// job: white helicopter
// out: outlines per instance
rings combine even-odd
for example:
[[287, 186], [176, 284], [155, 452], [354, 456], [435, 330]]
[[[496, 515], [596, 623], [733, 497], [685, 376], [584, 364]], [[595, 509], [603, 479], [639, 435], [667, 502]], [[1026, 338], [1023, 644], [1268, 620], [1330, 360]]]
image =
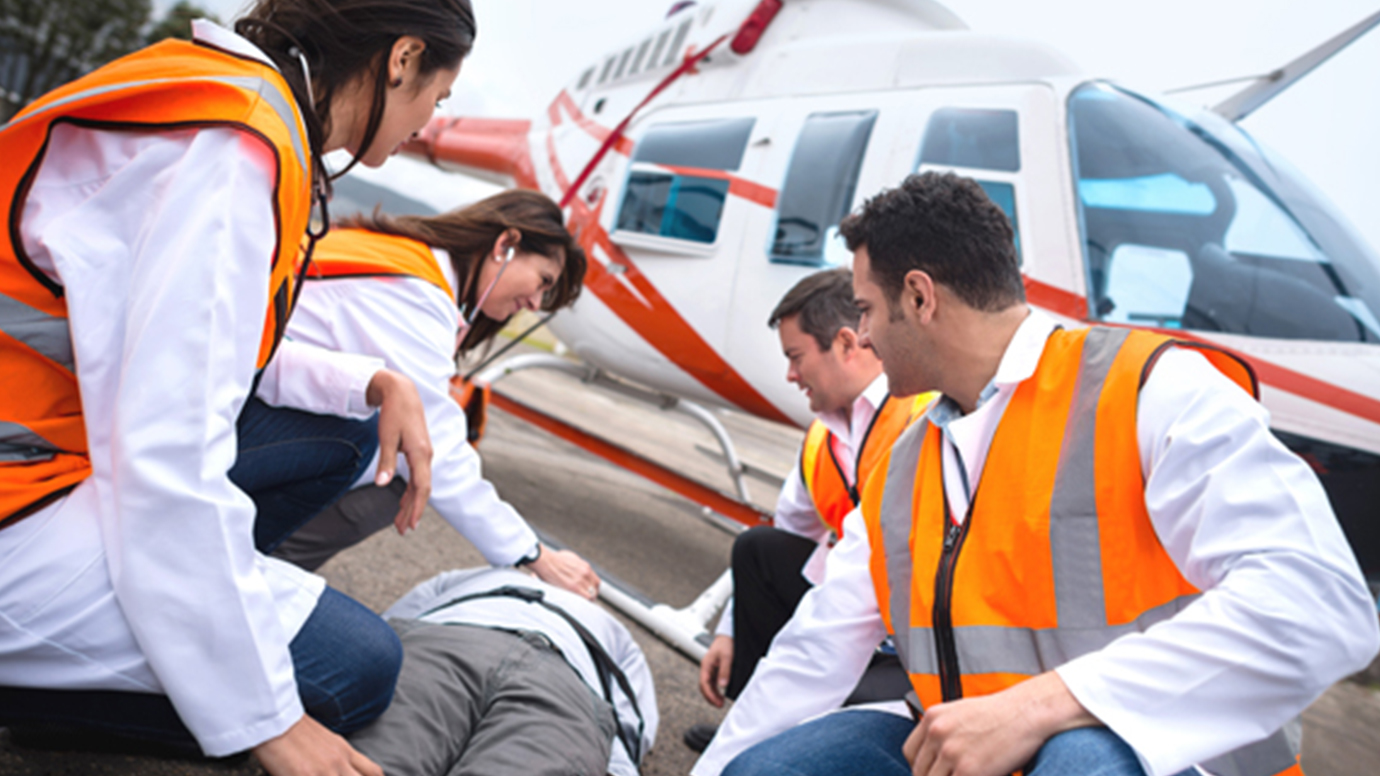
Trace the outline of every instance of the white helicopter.
[[[1378, 12], [1209, 110], [1181, 107], [1090, 76], [1046, 45], [974, 32], [944, 6], [930, 0], [717, 0], [676, 3], [663, 24], [584, 67], [536, 119], [437, 118], [405, 151], [448, 169], [545, 192], [562, 203], [591, 263], [581, 301], [549, 324], [582, 363], [549, 356], [518, 356], [487, 368], [474, 381], [486, 386], [519, 369], [555, 367], [679, 409], [703, 421], [719, 438], [738, 492], [735, 500], [495, 392], [494, 403], [745, 524], [764, 519], [747, 501], [743, 470], [726, 432], [701, 404], [729, 407], [784, 423], [808, 423], [806, 402], [785, 380], [779, 342], [763, 321], [780, 296], [804, 274], [851, 261], [835, 231], [839, 220], [868, 196], [919, 170], [953, 171], [977, 180], [1012, 221], [1030, 302], [1072, 326], [1094, 323], [1150, 328], [1230, 349], [1253, 364], [1278, 437], [1316, 468], [1368, 577], [1380, 577], [1380, 257], [1303, 177], [1235, 124], [1379, 22]], [[732, 585], [726, 575], [686, 610], [648, 607], [608, 585], [604, 596], [694, 658], [703, 652], [702, 632]]]

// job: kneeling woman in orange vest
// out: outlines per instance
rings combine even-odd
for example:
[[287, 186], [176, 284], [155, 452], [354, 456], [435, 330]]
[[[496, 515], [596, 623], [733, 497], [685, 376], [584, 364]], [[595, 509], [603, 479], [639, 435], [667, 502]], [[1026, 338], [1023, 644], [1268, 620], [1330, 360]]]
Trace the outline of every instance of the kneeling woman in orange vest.
[[[599, 581], [587, 562], [570, 552], [542, 548], [528, 523], [482, 478], [479, 456], [468, 441], [466, 415], [449, 394], [457, 354], [487, 343], [511, 316], [521, 310], [557, 310], [572, 303], [580, 292], [587, 258], [564, 227], [559, 207], [543, 194], [515, 189], [435, 217], [357, 218], [333, 230], [319, 245], [288, 335], [294, 341], [340, 351], [376, 356], [415, 382], [425, 405], [435, 461], [430, 504], [495, 565], [526, 565], [543, 580], [592, 599]], [[371, 486], [359, 489], [317, 517], [285, 542], [278, 555], [313, 569], [336, 552], [387, 526], [396, 510], [397, 483], [390, 492]]]
[[[365, 724], [388, 703], [399, 662], [398, 644], [385, 623], [309, 574], [255, 551], [256, 506], [290, 494], [292, 483], [237, 469], [264, 451], [246, 444], [246, 436], [282, 440], [270, 407], [250, 398], [253, 386], [271, 402], [295, 393], [291, 380], [326, 380], [340, 387], [304, 410], [368, 413], [381, 402], [384, 448], [416, 451], [416, 468], [427, 468], [425, 426], [416, 393], [402, 377], [364, 359], [345, 366], [295, 345], [275, 354], [296, 294], [294, 259], [308, 224], [313, 194], [327, 187], [320, 155], [342, 147], [374, 166], [427, 121], [473, 43], [474, 25], [467, 0], [261, 0], [233, 32], [199, 22], [193, 42], [167, 41], [123, 58], [41, 98], [0, 129], [0, 199], [10, 227], [0, 239], [0, 726], [59, 725], [194, 746], [211, 756], [253, 749], [271, 774], [380, 772], [336, 734]], [[357, 421], [341, 441], [345, 454], [319, 465], [319, 474], [349, 479], [380, 437]], [[318, 492], [315, 507], [335, 496]]]

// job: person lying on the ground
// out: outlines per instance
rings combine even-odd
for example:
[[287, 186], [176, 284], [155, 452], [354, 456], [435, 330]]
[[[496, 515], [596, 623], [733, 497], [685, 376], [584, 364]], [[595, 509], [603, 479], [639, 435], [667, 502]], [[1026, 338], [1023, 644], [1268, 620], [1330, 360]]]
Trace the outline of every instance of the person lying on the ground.
[[[554, 311], [570, 305], [580, 294], [587, 257], [565, 228], [561, 209], [541, 192], [507, 191], [468, 206], [434, 216], [358, 217], [338, 225], [318, 245], [287, 335], [293, 340], [332, 350], [378, 357], [414, 381], [424, 402], [434, 454], [431, 506], [496, 566], [526, 565], [542, 579], [591, 599], [600, 583], [588, 563], [573, 552], [544, 549], [525, 520], [482, 476], [480, 458], [470, 443], [467, 416], [450, 394], [457, 356], [489, 343], [511, 316], [522, 310]], [[395, 493], [401, 495], [408, 472], [400, 467], [401, 478], [386, 488], [374, 486], [372, 471], [360, 479], [350, 497], [322, 513], [284, 542], [274, 555], [312, 571], [338, 552], [391, 524], [398, 513]], [[397, 522], [400, 533], [416, 526]]]
[[376, 722], [350, 736], [351, 744], [382, 767], [389, 776], [449, 776], [463, 774], [521, 773], [526, 776], [584, 774], [636, 776], [641, 758], [652, 747], [659, 724], [652, 677], [643, 654], [626, 628], [599, 606], [517, 570], [488, 568], [445, 572], [420, 584], [383, 613], [402, 639], [404, 659], [393, 702]]

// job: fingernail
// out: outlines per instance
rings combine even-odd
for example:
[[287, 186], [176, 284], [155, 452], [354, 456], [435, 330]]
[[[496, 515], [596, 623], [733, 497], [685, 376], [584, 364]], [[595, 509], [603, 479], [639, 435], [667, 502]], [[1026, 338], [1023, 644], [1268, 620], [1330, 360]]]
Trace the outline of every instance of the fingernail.
[[391, 481], [392, 473], [387, 471], [380, 470], [376, 476], [375, 484], [378, 486], [386, 486]]

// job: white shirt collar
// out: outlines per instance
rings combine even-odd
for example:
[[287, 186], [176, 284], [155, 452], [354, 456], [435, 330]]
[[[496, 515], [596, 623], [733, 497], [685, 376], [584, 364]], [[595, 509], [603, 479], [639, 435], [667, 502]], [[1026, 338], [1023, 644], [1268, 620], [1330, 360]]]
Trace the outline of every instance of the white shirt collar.
[[[1037, 367], [1048, 337], [1058, 325], [1054, 319], [1034, 307], [1016, 331], [1003, 354], [993, 378], [980, 393], [977, 407], [981, 407], [1003, 388], [1020, 383], [1033, 375]], [[936, 426], [943, 428], [964, 414], [957, 403], [947, 396], [942, 396], [929, 413], [929, 418]]]
[[887, 379], [884, 372], [878, 375], [853, 402], [846, 417], [842, 411], [822, 413], [816, 416], [833, 435], [848, 442], [850, 449], [854, 439], [863, 433], [888, 393]]
[[234, 32], [206, 19], [193, 19], [192, 24], [192, 32], [195, 39], [224, 50], [262, 62], [277, 69], [275, 64], [254, 44]]

